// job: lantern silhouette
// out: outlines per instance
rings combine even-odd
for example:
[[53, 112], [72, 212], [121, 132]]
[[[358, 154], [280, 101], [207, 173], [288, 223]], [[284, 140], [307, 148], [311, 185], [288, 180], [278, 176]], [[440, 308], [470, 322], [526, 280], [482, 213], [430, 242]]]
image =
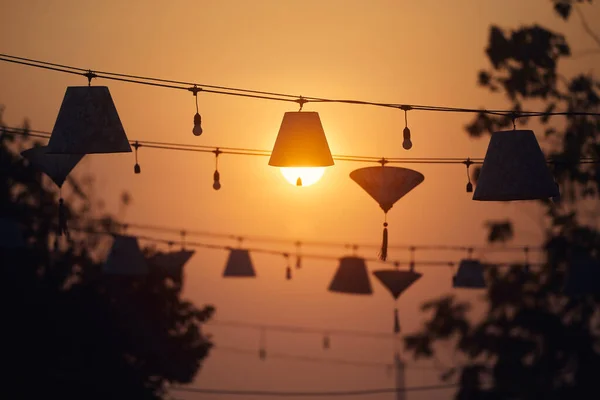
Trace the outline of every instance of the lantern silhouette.
[[230, 277], [250, 278], [256, 277], [256, 275], [250, 255], [249, 251], [245, 249], [241, 249], [230, 249], [230, 251], [223, 274], [223, 277], [229, 278]]
[[478, 289], [485, 288], [486, 286], [484, 271], [484, 265], [479, 260], [471, 259], [464, 259], [460, 261], [458, 269], [456, 273], [453, 277], [453, 288]]
[[5, 217], [0, 217], [0, 249], [18, 249], [25, 248], [26, 244], [23, 236], [23, 232], [17, 221], [11, 218]]
[[104, 86], [76, 86], [67, 88], [47, 148], [48, 154], [78, 154], [113, 153], [132, 152], [131, 148], [108, 88]]
[[328, 290], [334, 292], [349, 294], [365, 295], [369, 295], [373, 293], [365, 261], [363, 258], [352, 256], [347, 257], [342, 257], [338, 268], [331, 282]]
[[[61, 189], [67, 177], [73, 169], [81, 160], [85, 156], [82, 154], [48, 154], [48, 146], [37, 146], [21, 152], [21, 155], [30, 162], [33, 167], [46, 175]], [[58, 212], [59, 218], [58, 234], [61, 235], [64, 233], [68, 236], [66, 208], [62, 196], [59, 200], [59, 208]]]
[[160, 252], [149, 257], [147, 261], [150, 265], [158, 267], [170, 277], [176, 280], [180, 280], [182, 276], [184, 266], [191, 258], [196, 253], [191, 250], [181, 250], [177, 251], [164, 253]]
[[119, 235], [115, 235], [113, 244], [103, 268], [104, 273], [114, 275], [118, 275], [135, 276], [147, 274], [148, 270], [147, 262], [139, 246], [137, 238], [132, 236]]
[[570, 259], [565, 279], [564, 292], [566, 295], [574, 297], [589, 295], [596, 295], [600, 294], [600, 263], [590, 255], [582, 252], [576, 252]]
[[[422, 274], [409, 270], [403, 270], [394, 269], [390, 270], [378, 270], [373, 272], [373, 273], [392, 295], [395, 301], [397, 301], [400, 295], [421, 277]], [[394, 310], [394, 333], [400, 333], [400, 325], [397, 306]]]
[[297, 173], [296, 186], [302, 186], [302, 171], [306, 168], [322, 168], [333, 165], [334, 163], [318, 112], [285, 112], [269, 161], [269, 166], [282, 167], [282, 172], [287, 180], [289, 172]]
[[[424, 176], [420, 173], [414, 170], [400, 167], [387, 167], [383, 165], [380, 167], [376, 166], [357, 169], [350, 173], [350, 177], [358, 184], [378, 203], [385, 214], [386, 218], [388, 212], [398, 200], [404, 196], [425, 180]], [[384, 223], [383, 239], [380, 256], [382, 260], [387, 260], [388, 231], [387, 230], [387, 218]]]
[[546, 160], [533, 131], [529, 130], [514, 130], [510, 131], [500, 131], [492, 134], [476, 185], [473, 200], [486, 201], [506, 201], [548, 199], [559, 196], [559, 189], [547, 165]]

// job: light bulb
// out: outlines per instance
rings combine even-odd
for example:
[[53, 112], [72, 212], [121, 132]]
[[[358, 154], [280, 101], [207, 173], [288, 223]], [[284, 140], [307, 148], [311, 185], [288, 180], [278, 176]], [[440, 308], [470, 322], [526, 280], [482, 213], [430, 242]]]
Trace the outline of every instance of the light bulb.
[[292, 185], [300, 187], [304, 187], [312, 185], [319, 181], [323, 175], [325, 171], [325, 167], [284, 167], [279, 169], [280, 170], [285, 179]]
[[408, 150], [412, 148], [411, 135], [410, 129], [407, 127], [405, 127], [403, 131], [403, 134], [404, 140], [402, 145], [405, 150]]
[[134, 173], [136, 174], [140, 174], [141, 172], [141, 168], [139, 164], [137, 162], [134, 166]]
[[215, 190], [219, 190], [221, 188], [220, 179], [220, 174], [216, 169], [213, 176], [214, 181], [213, 186], [214, 191]]
[[200, 136], [203, 132], [201, 125], [201, 117], [199, 113], [196, 113], [194, 117], [194, 127], [192, 131], [195, 136]]

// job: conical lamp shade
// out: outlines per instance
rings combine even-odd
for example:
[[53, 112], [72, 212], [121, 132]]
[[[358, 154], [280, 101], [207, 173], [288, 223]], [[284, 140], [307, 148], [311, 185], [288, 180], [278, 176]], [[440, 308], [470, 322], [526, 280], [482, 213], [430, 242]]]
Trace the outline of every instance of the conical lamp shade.
[[148, 268], [146, 260], [141, 251], [136, 237], [116, 235], [112, 247], [103, 268], [104, 273], [118, 275], [142, 275], [148, 273]]
[[231, 249], [227, 261], [223, 275], [225, 277], [257, 277], [250, 257], [249, 251], [244, 249]]
[[334, 165], [333, 159], [328, 144], [319, 116], [318, 112], [286, 112], [283, 119], [268, 165], [280, 167], [324, 167]]
[[405, 168], [397, 167], [374, 166], [362, 168], [355, 170], [350, 173], [350, 177], [366, 191], [379, 204], [383, 211], [387, 213], [397, 201], [417, 186], [424, 181], [424, 176], [417, 171]]
[[29, 161], [34, 167], [48, 176], [60, 189], [73, 168], [79, 163], [84, 156], [83, 154], [47, 154], [47, 146], [38, 146], [24, 151], [20, 154]]
[[0, 249], [14, 249], [25, 248], [26, 244], [24, 239], [22, 230], [16, 221], [11, 218], [6, 218], [0, 217]]
[[546, 160], [533, 131], [529, 130], [513, 130], [496, 132], [492, 134], [473, 196], [473, 200], [486, 201], [508, 201], [546, 199], [559, 195], [559, 190], [547, 165]]
[[486, 287], [484, 272], [484, 267], [480, 261], [472, 259], [465, 259], [460, 262], [458, 270], [456, 274], [453, 278], [453, 287], [455, 288], [478, 289]]
[[181, 250], [167, 253], [157, 253], [148, 258], [148, 264], [155, 266], [161, 269], [169, 276], [175, 279], [180, 279], [182, 275], [184, 266], [191, 258], [196, 253], [191, 250]]
[[420, 278], [422, 274], [413, 271], [397, 270], [380, 270], [372, 272], [378, 279], [389, 291], [396, 300], [403, 291], [404, 291]]
[[77, 87], [68, 87], [56, 120], [47, 148], [47, 154], [83, 154], [132, 152], [131, 148], [108, 88], [104, 86], [81, 86]]
[[368, 295], [373, 293], [365, 261], [364, 259], [356, 257], [342, 257], [339, 266], [329, 287], [329, 291], [350, 294]]
[[576, 297], [591, 294], [596, 295], [600, 294], [600, 263], [587, 254], [577, 254], [571, 258], [565, 281], [564, 291], [566, 295]]

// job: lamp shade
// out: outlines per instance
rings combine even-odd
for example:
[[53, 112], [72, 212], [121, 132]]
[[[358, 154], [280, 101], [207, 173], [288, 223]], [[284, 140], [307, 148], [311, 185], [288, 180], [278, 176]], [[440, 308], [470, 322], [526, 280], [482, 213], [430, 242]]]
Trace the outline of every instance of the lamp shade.
[[506, 201], [548, 199], [559, 195], [559, 190], [547, 165], [546, 160], [533, 131], [529, 130], [514, 130], [510, 131], [500, 131], [492, 134], [473, 196], [473, 200], [486, 201]]
[[366, 265], [365, 260], [357, 257], [342, 257], [339, 266], [329, 286], [329, 291], [350, 294], [369, 295], [373, 293]]
[[486, 287], [484, 272], [484, 267], [480, 261], [472, 259], [465, 259], [460, 262], [458, 270], [453, 279], [453, 287], [455, 288], [478, 289]]
[[580, 253], [571, 257], [567, 272], [565, 281], [564, 292], [566, 295], [576, 297], [591, 294], [596, 295], [600, 294], [600, 263], [589, 255], [584, 253]]
[[279, 167], [324, 167], [334, 165], [333, 159], [328, 144], [321, 122], [318, 112], [286, 112], [282, 121], [268, 165]]
[[17, 249], [27, 247], [23, 236], [23, 233], [18, 223], [13, 218], [0, 217], [0, 249]]
[[132, 152], [131, 148], [108, 88], [104, 86], [79, 86], [67, 88], [47, 148], [47, 154], [83, 154]]
[[47, 154], [47, 146], [37, 146], [21, 152], [21, 155], [31, 163], [34, 167], [48, 176], [60, 189], [73, 168], [79, 163], [84, 156], [83, 154]]
[[250, 257], [249, 251], [245, 249], [231, 249], [228, 257], [223, 275], [225, 277], [257, 277]]
[[195, 252], [191, 250], [181, 250], [177, 251], [164, 253], [160, 252], [155, 254], [148, 258], [148, 264], [159, 268], [168, 276], [178, 281], [182, 277], [184, 265], [191, 259]]
[[397, 300], [401, 293], [402, 293], [422, 276], [422, 274], [408, 270], [380, 270], [372, 272], [378, 279], [388, 290], [396, 300]]
[[387, 213], [397, 201], [417, 186], [424, 181], [424, 176], [420, 172], [410, 169], [398, 167], [374, 166], [357, 169], [351, 172], [350, 177], [379, 204], [383, 211]]
[[103, 268], [104, 273], [116, 275], [126, 275], [130, 276], [143, 275], [148, 272], [148, 268], [146, 260], [140, 249], [137, 238], [132, 236], [116, 235], [111, 249]]

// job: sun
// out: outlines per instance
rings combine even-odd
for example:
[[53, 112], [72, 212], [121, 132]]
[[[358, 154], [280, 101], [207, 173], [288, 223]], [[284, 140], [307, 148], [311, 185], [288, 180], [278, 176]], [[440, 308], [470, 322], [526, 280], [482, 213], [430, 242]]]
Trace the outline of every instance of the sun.
[[319, 181], [323, 175], [325, 171], [325, 167], [284, 167], [280, 169], [282, 174], [287, 181], [291, 184], [297, 186], [304, 187], [312, 185]]

